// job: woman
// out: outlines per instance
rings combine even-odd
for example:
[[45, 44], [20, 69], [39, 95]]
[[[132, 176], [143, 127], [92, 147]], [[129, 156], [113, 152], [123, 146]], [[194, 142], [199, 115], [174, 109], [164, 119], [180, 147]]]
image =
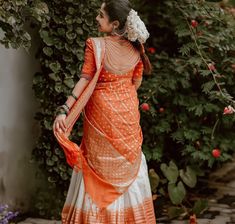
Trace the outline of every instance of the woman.
[[[102, 5], [96, 18], [99, 31], [108, 34], [105, 38], [90, 38], [86, 41], [85, 58], [81, 78], [73, 90], [71, 95], [63, 106], [59, 107], [58, 114], [53, 125], [54, 134], [65, 152], [67, 161], [74, 169], [66, 201], [62, 213], [62, 223], [95, 224], [99, 223], [114, 224], [156, 224], [145, 158], [141, 151], [142, 139], [142, 131], [139, 123], [140, 115], [138, 110], [139, 104], [136, 91], [141, 84], [143, 68], [148, 74], [151, 70], [151, 66], [144, 52], [143, 44], [149, 36], [144, 24], [133, 9], [131, 9], [128, 0], [106, 0]], [[80, 147], [68, 139], [72, 127], [82, 110], [84, 115], [83, 136]]]

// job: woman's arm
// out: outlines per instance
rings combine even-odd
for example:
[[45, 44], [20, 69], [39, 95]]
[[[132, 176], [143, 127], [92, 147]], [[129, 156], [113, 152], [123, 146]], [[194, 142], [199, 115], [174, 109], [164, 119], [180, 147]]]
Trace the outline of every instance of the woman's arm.
[[72, 107], [76, 100], [76, 98], [79, 98], [81, 94], [84, 90], [88, 84], [90, 80], [87, 79], [83, 77], [81, 77], [79, 81], [76, 84], [73, 90], [72, 91], [72, 95], [69, 96], [65, 104], [70, 108]]
[[92, 78], [94, 75], [96, 71], [96, 66], [92, 41], [89, 37], [86, 42], [86, 45], [84, 57], [84, 62], [81, 73], [81, 77], [79, 81], [76, 84], [71, 94], [67, 99], [67, 100], [64, 105], [60, 106], [62, 107], [62, 112], [60, 111], [57, 113], [60, 114], [56, 117], [53, 128], [64, 131], [66, 130], [65, 121], [66, 115], [63, 113], [68, 113], [69, 111], [73, 106], [76, 101], [80, 96], [87, 86], [89, 82]]
[[[68, 97], [68, 98], [64, 105], [66, 105], [68, 106], [67, 110], [70, 110], [74, 104], [76, 100], [76, 98], [80, 98], [79, 97], [82, 93], [88, 84], [90, 80], [88, 80], [85, 78], [81, 77], [79, 81], [77, 83], [72, 91], [72, 95]], [[60, 132], [62, 131], [65, 132], [66, 130], [65, 120], [66, 116], [65, 114], [61, 114], [57, 115], [54, 121], [53, 125], [53, 129]]]

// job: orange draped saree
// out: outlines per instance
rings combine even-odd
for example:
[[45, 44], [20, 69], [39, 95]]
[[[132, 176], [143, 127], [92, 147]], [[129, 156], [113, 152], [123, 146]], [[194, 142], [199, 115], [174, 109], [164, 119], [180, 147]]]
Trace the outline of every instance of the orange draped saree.
[[[68, 131], [65, 133], [58, 133], [54, 131], [55, 136], [66, 154], [67, 161], [74, 169], [67, 197], [62, 213], [62, 224], [72, 223], [87, 224], [95, 224], [99, 223], [112, 224], [116, 223], [121, 224], [127, 223], [152, 224], [156, 223], [154, 213], [145, 157], [141, 151], [142, 139], [142, 132], [139, 123], [140, 116], [138, 108], [139, 104], [135, 87], [133, 81], [141, 78], [143, 67], [142, 63], [137, 52], [128, 41], [124, 40], [121, 44], [116, 42], [116, 39], [107, 37], [108, 38], [89, 38], [86, 43], [85, 60], [82, 71], [82, 76], [90, 80], [88, 85], [72, 108], [66, 119]], [[80, 146], [72, 142], [68, 139], [71, 129], [82, 111], [84, 115], [83, 132], [83, 137]], [[130, 62], [129, 66], [125, 65], [125, 57], [123, 62], [115, 64], [114, 57], [118, 57], [118, 53], [121, 55], [130, 55]], [[114, 50], [117, 54], [113, 55]], [[111, 61], [117, 67], [113, 66]]]

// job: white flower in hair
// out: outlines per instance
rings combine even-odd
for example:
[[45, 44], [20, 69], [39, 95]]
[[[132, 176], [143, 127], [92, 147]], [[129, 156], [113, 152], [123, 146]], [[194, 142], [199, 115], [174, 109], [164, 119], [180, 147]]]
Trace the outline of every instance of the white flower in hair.
[[149, 32], [148, 32], [144, 23], [140, 18], [135, 10], [131, 9], [127, 18], [126, 25], [127, 33], [127, 37], [130, 41], [134, 41], [138, 40], [141, 43], [145, 43], [146, 41], [149, 37]]

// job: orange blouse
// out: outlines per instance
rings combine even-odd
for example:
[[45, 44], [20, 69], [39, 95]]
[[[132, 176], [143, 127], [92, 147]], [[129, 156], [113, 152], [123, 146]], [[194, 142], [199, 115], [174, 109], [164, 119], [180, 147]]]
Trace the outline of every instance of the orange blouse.
[[[95, 61], [94, 52], [91, 40], [89, 37], [86, 41], [86, 45], [84, 57], [84, 62], [81, 73], [81, 77], [85, 78], [89, 80], [93, 77], [96, 71], [96, 65]], [[134, 80], [143, 78], [142, 77], [143, 71], [143, 63], [141, 59], [140, 58], [137, 64], [136, 64], [134, 68], [130, 68], [130, 71], [127, 73], [122, 75], [122, 74], [114, 74], [113, 73], [114, 77], [122, 76], [122, 77], [128, 74], [128, 77], [130, 77]], [[102, 71], [99, 79], [98, 82], [105, 81], [103, 76], [103, 80], [102, 77], [105, 72], [111, 74], [111, 72], [107, 71], [103, 68], [103, 71]]]

